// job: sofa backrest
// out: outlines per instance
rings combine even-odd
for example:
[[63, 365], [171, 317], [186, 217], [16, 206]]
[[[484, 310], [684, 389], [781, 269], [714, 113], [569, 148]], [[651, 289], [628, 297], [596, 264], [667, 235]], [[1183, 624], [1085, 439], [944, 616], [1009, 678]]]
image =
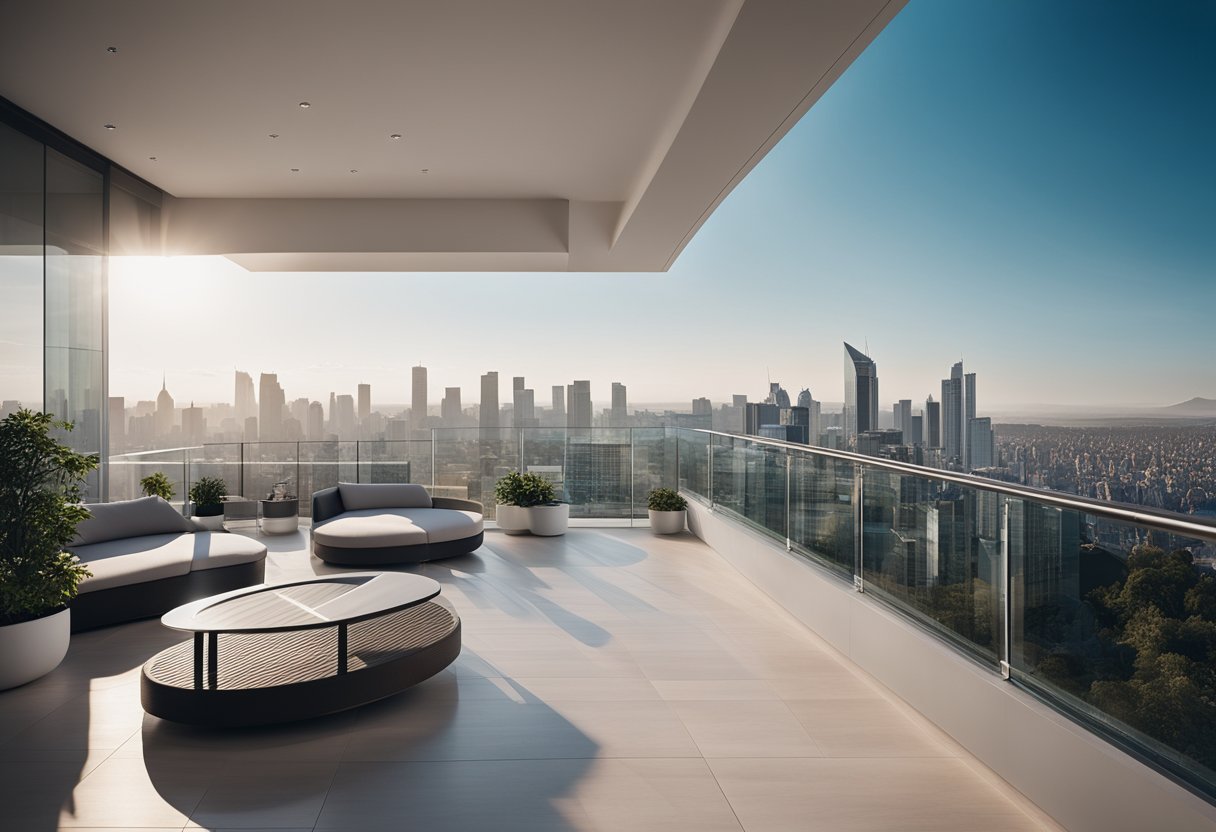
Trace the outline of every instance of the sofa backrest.
[[338, 488], [344, 510], [350, 511], [368, 509], [391, 508], [432, 508], [432, 499], [423, 486], [416, 484], [363, 484], [339, 483]]
[[87, 505], [92, 516], [78, 524], [75, 537], [70, 546], [79, 546], [126, 538], [169, 533], [190, 532], [195, 529], [188, 520], [162, 498], [153, 496], [132, 500]]

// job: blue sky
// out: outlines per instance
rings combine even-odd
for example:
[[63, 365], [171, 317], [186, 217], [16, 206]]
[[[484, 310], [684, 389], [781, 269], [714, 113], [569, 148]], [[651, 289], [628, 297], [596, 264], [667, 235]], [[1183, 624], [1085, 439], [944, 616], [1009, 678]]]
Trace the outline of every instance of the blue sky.
[[[456, 384], [474, 402], [480, 372], [499, 369], [506, 400], [510, 375], [524, 375], [539, 392], [576, 378], [592, 378], [594, 399], [607, 400], [610, 381], [626, 382], [632, 402], [679, 402], [696, 396], [763, 395], [767, 376], [831, 402], [842, 398], [841, 340], [866, 345], [878, 364], [883, 401], [925, 398], [960, 357], [979, 375], [979, 410], [1041, 404], [1165, 404], [1199, 395], [1216, 397], [1216, 328], [1216, 49], [1216, 3], [914, 0], [720, 207], [666, 275], [343, 275], [349, 291], [331, 303], [333, 275], [247, 275], [221, 259], [115, 268], [111, 281], [111, 392], [133, 399], [153, 396], [164, 363], [178, 399], [229, 400], [232, 368], [278, 372], [289, 396], [320, 398], [370, 381], [377, 402], [406, 402], [410, 364], [429, 366], [432, 403]], [[440, 314], [471, 297], [477, 300], [460, 323]], [[148, 318], [159, 303], [181, 312]], [[148, 337], [173, 346], [149, 352]]]

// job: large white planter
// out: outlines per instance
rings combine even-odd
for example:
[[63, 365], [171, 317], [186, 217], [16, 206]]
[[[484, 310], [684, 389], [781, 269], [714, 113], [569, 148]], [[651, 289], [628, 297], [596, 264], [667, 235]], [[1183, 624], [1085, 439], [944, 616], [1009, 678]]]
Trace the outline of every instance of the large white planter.
[[70, 610], [66, 609], [57, 613], [34, 620], [12, 625], [0, 626], [0, 691], [28, 683], [45, 675], [56, 668], [65, 656], [70, 642]]
[[556, 536], [565, 534], [568, 527], [570, 505], [564, 502], [554, 505], [534, 506], [527, 509], [530, 515], [529, 528], [532, 534], [540, 536]]
[[510, 535], [516, 535], [528, 533], [530, 526], [529, 508], [524, 507], [499, 504], [496, 509], [496, 521], [498, 528]]
[[657, 534], [674, 534], [684, 531], [686, 516], [686, 510], [672, 511], [662, 511], [648, 510], [648, 513], [652, 531]]

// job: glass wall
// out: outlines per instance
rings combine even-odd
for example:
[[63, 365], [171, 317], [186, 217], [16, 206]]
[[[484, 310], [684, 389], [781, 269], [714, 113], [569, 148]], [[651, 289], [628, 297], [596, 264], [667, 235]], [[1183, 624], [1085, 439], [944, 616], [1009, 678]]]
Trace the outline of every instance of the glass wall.
[[44, 231], [43, 145], [0, 123], [0, 297], [4, 298], [0, 306], [0, 414], [0, 418], [22, 407], [41, 409], [43, 396], [43, 274]]

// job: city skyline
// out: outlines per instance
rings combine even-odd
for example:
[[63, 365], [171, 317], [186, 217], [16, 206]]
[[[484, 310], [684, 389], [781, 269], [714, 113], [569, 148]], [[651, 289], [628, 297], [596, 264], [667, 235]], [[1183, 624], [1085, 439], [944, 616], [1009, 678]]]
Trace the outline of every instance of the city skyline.
[[[994, 412], [1045, 405], [1163, 406], [1216, 392], [1206, 358], [1216, 345], [1205, 312], [1216, 305], [1216, 242], [1208, 226], [1216, 211], [1216, 160], [1202, 146], [1216, 116], [1203, 102], [1216, 83], [1196, 11], [1111, 6], [1097, 31], [1081, 6], [1065, 3], [974, 4], [942, 2], [908, 7], [712, 215], [666, 275], [326, 274], [249, 274], [221, 258], [111, 264], [111, 385], [139, 397], [141, 379], [160, 375], [149, 343], [171, 345], [197, 399], [217, 398], [231, 366], [268, 366], [296, 389], [325, 390], [356, 379], [384, 390], [386, 399], [409, 402], [408, 366], [418, 363], [471, 392], [492, 351], [494, 362], [540, 380], [625, 378], [636, 401], [667, 402], [763, 391], [762, 370], [829, 401], [842, 401], [838, 343], [845, 339], [883, 357], [884, 402], [918, 398], [940, 378], [940, 357], [948, 353], [1002, 382], [985, 394]], [[1047, 372], [1062, 354], [1070, 356], [1069, 374]], [[1149, 43], [1154, 61], [1127, 62]]]

